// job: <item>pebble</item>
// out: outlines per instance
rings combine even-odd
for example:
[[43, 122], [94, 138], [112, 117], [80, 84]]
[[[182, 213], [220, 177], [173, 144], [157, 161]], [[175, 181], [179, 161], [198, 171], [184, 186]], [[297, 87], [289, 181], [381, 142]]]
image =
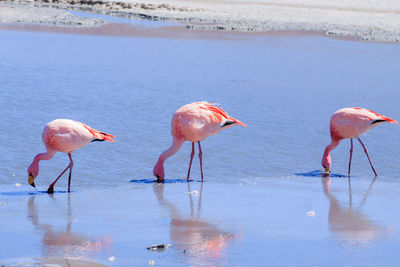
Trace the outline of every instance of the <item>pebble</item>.
[[115, 258], [116, 257], [112, 256], [107, 259], [111, 262], [115, 262]]
[[199, 194], [200, 193], [196, 190], [194, 190], [186, 193], [190, 194], [194, 196], [198, 196]]
[[307, 214], [307, 216], [311, 217], [315, 217], [316, 213], [315, 211], [309, 211], [305, 214]]

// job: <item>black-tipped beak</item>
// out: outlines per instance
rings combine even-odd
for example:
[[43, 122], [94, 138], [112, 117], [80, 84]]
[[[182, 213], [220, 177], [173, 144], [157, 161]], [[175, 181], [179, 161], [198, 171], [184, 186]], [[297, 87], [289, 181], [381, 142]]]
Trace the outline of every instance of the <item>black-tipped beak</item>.
[[162, 183], [164, 182], [164, 177], [162, 177], [158, 175], [156, 175], [157, 181], [157, 182]]
[[32, 174], [30, 173], [28, 177], [28, 183], [35, 188], [36, 188], [34, 181], [34, 178]]

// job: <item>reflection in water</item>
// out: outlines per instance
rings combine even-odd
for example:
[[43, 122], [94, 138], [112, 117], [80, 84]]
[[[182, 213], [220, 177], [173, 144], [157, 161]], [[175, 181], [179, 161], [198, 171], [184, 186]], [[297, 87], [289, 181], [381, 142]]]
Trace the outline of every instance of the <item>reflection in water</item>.
[[[69, 266], [72, 264], [66, 260], [71, 258], [83, 260], [89, 260], [102, 253], [106, 253], [111, 251], [112, 239], [108, 237], [100, 238], [93, 238], [73, 233], [71, 230], [72, 220], [72, 216], [70, 199], [70, 195], [68, 195], [67, 210], [67, 223], [65, 229], [56, 231], [54, 225], [48, 224], [40, 223], [38, 210], [35, 204], [35, 195], [30, 197], [28, 204], [28, 218], [38, 230], [43, 231], [42, 248], [43, 249], [41, 262], [51, 264], [55, 263]], [[85, 262], [85, 265], [90, 266], [103, 266], [95, 263]]]
[[[183, 216], [175, 206], [164, 198], [164, 183], [157, 183], [153, 185], [153, 189], [160, 205], [166, 208], [169, 213], [171, 218], [170, 229], [170, 237], [173, 244], [172, 248], [173, 248], [179, 253], [188, 257], [189, 264], [197, 266], [208, 266], [221, 265], [224, 261], [224, 253], [227, 248], [232, 242], [235, 236], [234, 234], [222, 231], [215, 226], [200, 219], [201, 211], [201, 203], [202, 199], [203, 183], [201, 185], [197, 207], [197, 211], [195, 213], [192, 194], [189, 194], [190, 216]], [[188, 192], [192, 192], [190, 188], [190, 184], [188, 181]]]
[[328, 218], [330, 229], [340, 239], [352, 245], [356, 245], [363, 246], [368, 244], [372, 241], [377, 239], [383, 234], [391, 231], [390, 227], [383, 227], [378, 225], [369, 219], [367, 215], [361, 214], [360, 210], [364, 205], [369, 195], [373, 185], [377, 177], [373, 180], [364, 196], [362, 201], [358, 208], [354, 208], [352, 202], [351, 179], [348, 177], [349, 187], [349, 202], [348, 207], [341, 206], [339, 202], [331, 192], [330, 189], [330, 185], [331, 181], [329, 175], [321, 179], [325, 195], [329, 198], [330, 203], [329, 210], [329, 216]]

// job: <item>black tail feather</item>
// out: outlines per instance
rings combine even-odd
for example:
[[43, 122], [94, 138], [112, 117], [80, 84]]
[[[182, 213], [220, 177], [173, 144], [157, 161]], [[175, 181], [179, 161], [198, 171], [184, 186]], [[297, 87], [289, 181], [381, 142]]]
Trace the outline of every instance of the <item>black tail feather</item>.
[[375, 119], [377, 120], [373, 120], [371, 124], [373, 124], [381, 122], [385, 122], [387, 120], [381, 119]]
[[221, 126], [221, 128], [224, 127], [228, 126], [237, 122], [226, 120], [228, 121], [224, 121], [226, 122]]

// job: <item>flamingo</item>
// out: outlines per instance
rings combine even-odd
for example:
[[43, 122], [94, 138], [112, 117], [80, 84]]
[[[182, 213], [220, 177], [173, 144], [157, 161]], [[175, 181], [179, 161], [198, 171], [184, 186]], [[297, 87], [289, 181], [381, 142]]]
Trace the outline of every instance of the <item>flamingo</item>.
[[337, 111], [333, 114], [330, 120], [330, 126], [331, 142], [325, 149], [322, 159], [322, 165], [325, 169], [326, 172], [330, 172], [331, 164], [330, 152], [337, 147], [341, 140], [349, 137], [351, 146], [350, 151], [350, 156], [348, 168], [348, 174], [350, 177], [350, 172], [353, 149], [353, 138], [357, 138], [364, 150], [375, 176], [377, 176], [377, 172], [373, 166], [366, 147], [359, 137], [361, 134], [365, 133], [379, 124], [386, 122], [397, 124], [397, 121], [394, 120], [367, 109], [356, 107], [354, 108], [344, 108]]
[[173, 115], [171, 123], [171, 132], [173, 139], [171, 146], [160, 155], [156, 164], [154, 167], [153, 172], [158, 181], [163, 181], [165, 176], [164, 171], [164, 161], [178, 152], [184, 142], [188, 141], [192, 142], [192, 151], [190, 157], [190, 161], [187, 176], [187, 180], [189, 180], [192, 161], [193, 159], [195, 142], [198, 143], [201, 174], [201, 179], [203, 182], [202, 157], [202, 152], [200, 142], [209, 136], [214, 135], [223, 129], [229, 128], [235, 125], [240, 125], [246, 127], [246, 125], [237, 119], [230, 117], [222, 108], [215, 106], [218, 105], [204, 101], [202, 102], [196, 102], [182, 106]]
[[37, 154], [33, 160], [27, 171], [28, 173], [28, 181], [31, 186], [35, 187], [34, 179], [39, 175], [39, 160], [50, 160], [58, 151], [61, 152], [67, 153], [69, 158], [70, 162], [66, 169], [59, 175], [49, 187], [47, 191], [50, 194], [54, 192], [54, 185], [65, 172], [69, 169], [68, 192], [70, 192], [71, 175], [73, 164], [71, 153], [77, 149], [82, 147], [94, 141], [105, 141], [115, 142], [112, 138], [116, 138], [111, 135], [94, 129], [89, 126], [77, 121], [66, 119], [57, 119], [48, 123], [45, 127], [42, 134], [42, 139], [47, 151], [48, 152]]

